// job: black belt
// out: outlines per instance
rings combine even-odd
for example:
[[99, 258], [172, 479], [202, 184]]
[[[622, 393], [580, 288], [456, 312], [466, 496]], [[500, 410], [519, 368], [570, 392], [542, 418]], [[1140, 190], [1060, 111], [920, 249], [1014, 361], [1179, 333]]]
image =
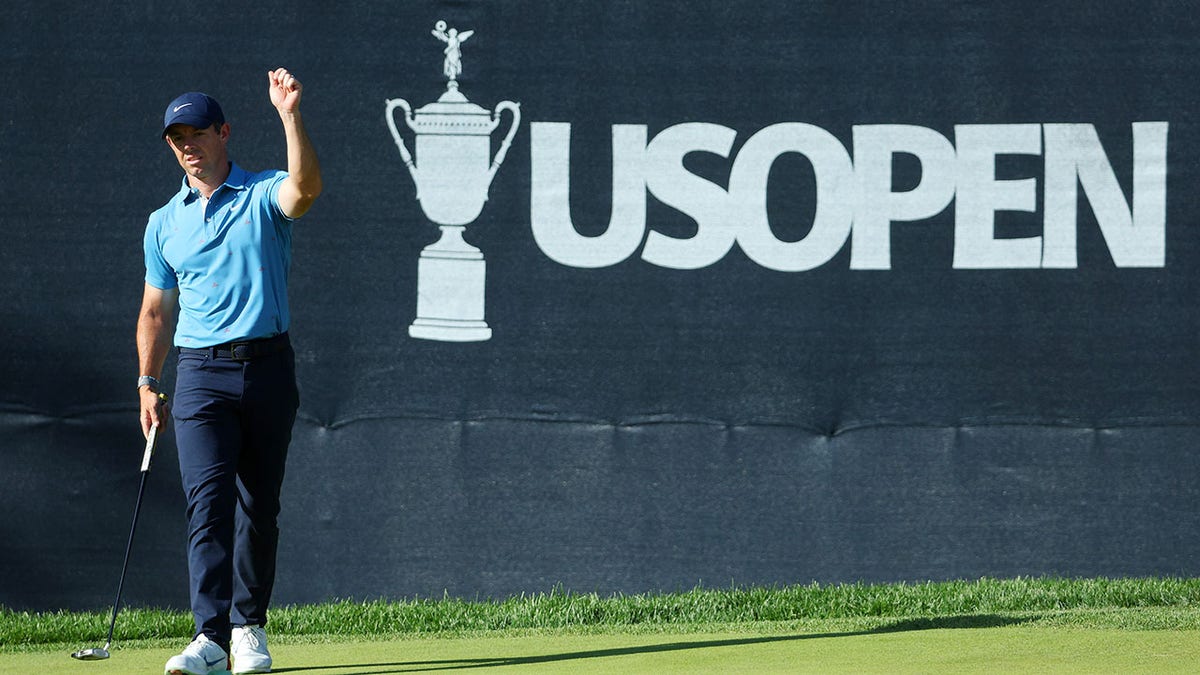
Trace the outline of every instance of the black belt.
[[248, 361], [277, 353], [284, 350], [291, 344], [287, 333], [283, 333], [273, 337], [252, 340], [236, 341], [203, 348], [178, 347], [181, 353], [205, 355], [215, 359], [222, 358], [237, 361]]

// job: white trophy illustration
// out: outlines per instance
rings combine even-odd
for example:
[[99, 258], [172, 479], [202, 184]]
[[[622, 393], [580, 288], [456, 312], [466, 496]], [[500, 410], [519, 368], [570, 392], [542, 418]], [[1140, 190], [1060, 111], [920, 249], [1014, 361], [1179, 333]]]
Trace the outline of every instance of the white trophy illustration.
[[[422, 250], [418, 264], [417, 317], [408, 329], [412, 338], [459, 342], [488, 340], [493, 334], [484, 317], [486, 265], [482, 252], [464, 240], [464, 229], [478, 217], [487, 199], [490, 185], [510, 146], [520, 122], [519, 104], [503, 100], [491, 112], [469, 101], [459, 90], [458, 77], [462, 73], [461, 46], [475, 31], [459, 32], [438, 20], [432, 34], [445, 43], [443, 69], [448, 81], [446, 90], [437, 101], [413, 111], [406, 99], [387, 99], [386, 120], [402, 158], [416, 184], [416, 196], [425, 215], [441, 229], [440, 239]], [[490, 160], [492, 132], [499, 126], [504, 109], [512, 113], [512, 123], [494, 158]], [[407, 126], [414, 132], [416, 160], [409, 152], [395, 122], [395, 108], [403, 108]]]

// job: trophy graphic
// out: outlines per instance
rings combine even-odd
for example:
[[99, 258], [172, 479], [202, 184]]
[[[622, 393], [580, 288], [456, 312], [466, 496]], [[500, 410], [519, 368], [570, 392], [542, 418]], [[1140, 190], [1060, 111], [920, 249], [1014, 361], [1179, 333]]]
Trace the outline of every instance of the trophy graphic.
[[[402, 158], [416, 184], [416, 196], [426, 217], [441, 229], [439, 240], [423, 249], [419, 257], [417, 317], [409, 327], [409, 335], [415, 338], [459, 342], [488, 340], [492, 333], [484, 317], [486, 263], [481, 251], [464, 240], [465, 228], [478, 217], [487, 199], [490, 185], [510, 146], [520, 122], [519, 104], [502, 100], [491, 112], [469, 101], [459, 90], [458, 77], [462, 73], [461, 46], [475, 31], [447, 30], [445, 21], [438, 21], [432, 34], [445, 43], [443, 71], [448, 80], [446, 91], [434, 102], [413, 111], [406, 99], [387, 99], [386, 120]], [[499, 126], [502, 111], [510, 111], [513, 120], [496, 154], [490, 161], [492, 132]], [[410, 154], [395, 122], [395, 109], [403, 108], [405, 122], [415, 135], [416, 159]]]

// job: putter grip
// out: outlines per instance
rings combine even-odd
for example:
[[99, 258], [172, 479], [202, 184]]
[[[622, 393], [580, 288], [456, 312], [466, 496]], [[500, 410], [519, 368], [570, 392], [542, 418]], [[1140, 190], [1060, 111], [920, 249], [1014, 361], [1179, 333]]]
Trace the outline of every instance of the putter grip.
[[154, 424], [151, 428], [147, 438], [142, 462], [140, 471], [144, 473], [149, 471], [152, 457], [157, 439], [158, 425]]
[[[144, 473], [149, 471], [152, 457], [156, 443], [159, 426], [157, 423], [151, 426], [146, 442], [140, 471]], [[158, 397], [162, 403], [166, 403], [168, 399], [167, 395], [159, 392]]]

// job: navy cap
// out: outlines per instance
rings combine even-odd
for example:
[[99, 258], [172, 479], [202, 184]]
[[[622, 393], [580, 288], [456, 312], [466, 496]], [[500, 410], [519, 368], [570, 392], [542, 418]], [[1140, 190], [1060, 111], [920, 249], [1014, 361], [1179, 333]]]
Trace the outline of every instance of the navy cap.
[[205, 129], [215, 125], [220, 126], [225, 123], [223, 112], [218, 102], [209, 96], [199, 92], [191, 92], [180, 95], [167, 106], [164, 116], [163, 137], [165, 137], [167, 128], [174, 124], [184, 124], [200, 129]]

